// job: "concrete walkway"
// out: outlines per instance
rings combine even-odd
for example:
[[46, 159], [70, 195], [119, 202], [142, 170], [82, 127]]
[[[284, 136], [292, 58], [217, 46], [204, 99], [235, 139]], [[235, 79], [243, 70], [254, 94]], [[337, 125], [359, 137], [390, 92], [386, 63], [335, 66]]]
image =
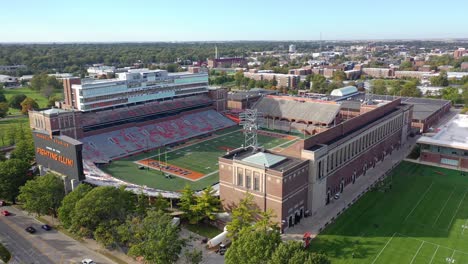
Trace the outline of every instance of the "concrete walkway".
[[418, 137], [413, 138], [409, 138], [405, 145], [404, 145], [398, 150], [393, 151], [391, 155], [385, 157], [385, 159], [381, 162], [376, 164], [375, 168], [370, 168], [365, 174], [357, 178], [355, 184], [351, 184], [345, 187], [343, 192], [338, 200], [331, 199], [331, 203], [320, 210], [316, 215], [306, 218], [301, 219], [300, 223], [291, 228], [286, 229], [284, 234], [282, 236], [283, 240], [302, 240], [303, 234], [306, 232], [310, 232], [313, 237], [317, 236], [327, 225], [331, 223], [342, 213], [359, 199], [363, 195], [370, 190], [371, 186], [378, 181], [384, 179], [392, 169], [398, 165], [410, 152], [414, 145]]

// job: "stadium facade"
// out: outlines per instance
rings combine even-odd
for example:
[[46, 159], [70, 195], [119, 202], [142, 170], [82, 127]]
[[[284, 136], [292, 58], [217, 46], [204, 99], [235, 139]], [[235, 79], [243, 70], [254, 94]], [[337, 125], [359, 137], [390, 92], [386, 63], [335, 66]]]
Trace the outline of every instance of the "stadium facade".
[[[308, 132], [311, 136], [283, 149], [278, 154], [260, 150], [252, 151], [248, 149], [237, 150], [229, 153], [219, 159], [220, 195], [224, 206], [228, 208], [237, 203], [248, 192], [252, 194], [258, 207], [263, 210], [272, 209], [284, 227], [292, 226], [306, 215], [313, 215], [329, 204], [334, 195], [345, 192], [348, 185], [354, 184], [356, 179], [366, 174], [367, 170], [383, 160], [396, 149], [406, 142], [410, 132], [413, 109], [412, 104], [403, 104], [401, 99], [373, 104], [362, 105], [359, 114], [355, 116], [345, 116], [339, 103], [267, 96], [259, 100], [256, 106], [266, 119], [261, 123], [269, 128], [290, 131], [291, 127]], [[256, 188], [255, 172], [259, 180], [261, 188]], [[269, 160], [270, 154], [275, 156]], [[257, 157], [263, 155], [268, 157]]]

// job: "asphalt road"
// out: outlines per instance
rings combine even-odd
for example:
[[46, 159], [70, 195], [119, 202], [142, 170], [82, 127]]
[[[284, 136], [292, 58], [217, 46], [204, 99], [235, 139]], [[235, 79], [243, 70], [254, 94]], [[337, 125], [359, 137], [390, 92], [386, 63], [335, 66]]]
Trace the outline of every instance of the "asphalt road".
[[[9, 263], [16, 264], [31, 264], [80, 263], [83, 258], [91, 258], [97, 263], [114, 263], [114, 262], [96, 252], [87, 248], [79, 242], [55, 230], [47, 231], [41, 229], [41, 223], [32, 217], [13, 207], [3, 206], [0, 210], [7, 210], [13, 215], [7, 216], [0, 215], [0, 242], [12, 253], [12, 258]], [[24, 229], [29, 226], [33, 226], [37, 230], [35, 234], [29, 234]]]

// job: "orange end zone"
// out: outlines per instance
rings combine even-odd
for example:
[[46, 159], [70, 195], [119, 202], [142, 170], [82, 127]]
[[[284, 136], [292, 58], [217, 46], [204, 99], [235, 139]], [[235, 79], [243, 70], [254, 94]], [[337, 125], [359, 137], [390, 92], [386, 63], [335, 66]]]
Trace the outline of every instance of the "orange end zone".
[[206, 176], [204, 174], [187, 169], [172, 165], [173, 164], [166, 164], [166, 163], [151, 159], [144, 159], [139, 161], [135, 163], [145, 166], [149, 167], [153, 169], [162, 171], [167, 173], [173, 175], [193, 181], [194, 181], [198, 180], [204, 176]]
[[228, 151], [235, 149], [234, 148], [226, 146], [220, 146], [217, 148], [221, 150]]

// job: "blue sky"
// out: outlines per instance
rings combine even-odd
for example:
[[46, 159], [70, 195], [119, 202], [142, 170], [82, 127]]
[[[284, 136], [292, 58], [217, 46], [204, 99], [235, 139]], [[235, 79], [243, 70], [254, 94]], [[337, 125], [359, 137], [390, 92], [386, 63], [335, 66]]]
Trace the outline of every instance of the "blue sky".
[[468, 0], [425, 1], [417, 0], [337, 0], [333, 1], [301, 0], [292, 1], [236, 0], [232, 1], [192, 0], [147, 0], [78, 0], [74, 1], [66, 0], [59, 1], [45, 0], [0, 0], [0, 42], [96, 42], [119, 41], [160, 41], [273, 40], [318, 40], [321, 32], [323, 39], [333, 40], [354, 39], [377, 39], [468, 38]]

